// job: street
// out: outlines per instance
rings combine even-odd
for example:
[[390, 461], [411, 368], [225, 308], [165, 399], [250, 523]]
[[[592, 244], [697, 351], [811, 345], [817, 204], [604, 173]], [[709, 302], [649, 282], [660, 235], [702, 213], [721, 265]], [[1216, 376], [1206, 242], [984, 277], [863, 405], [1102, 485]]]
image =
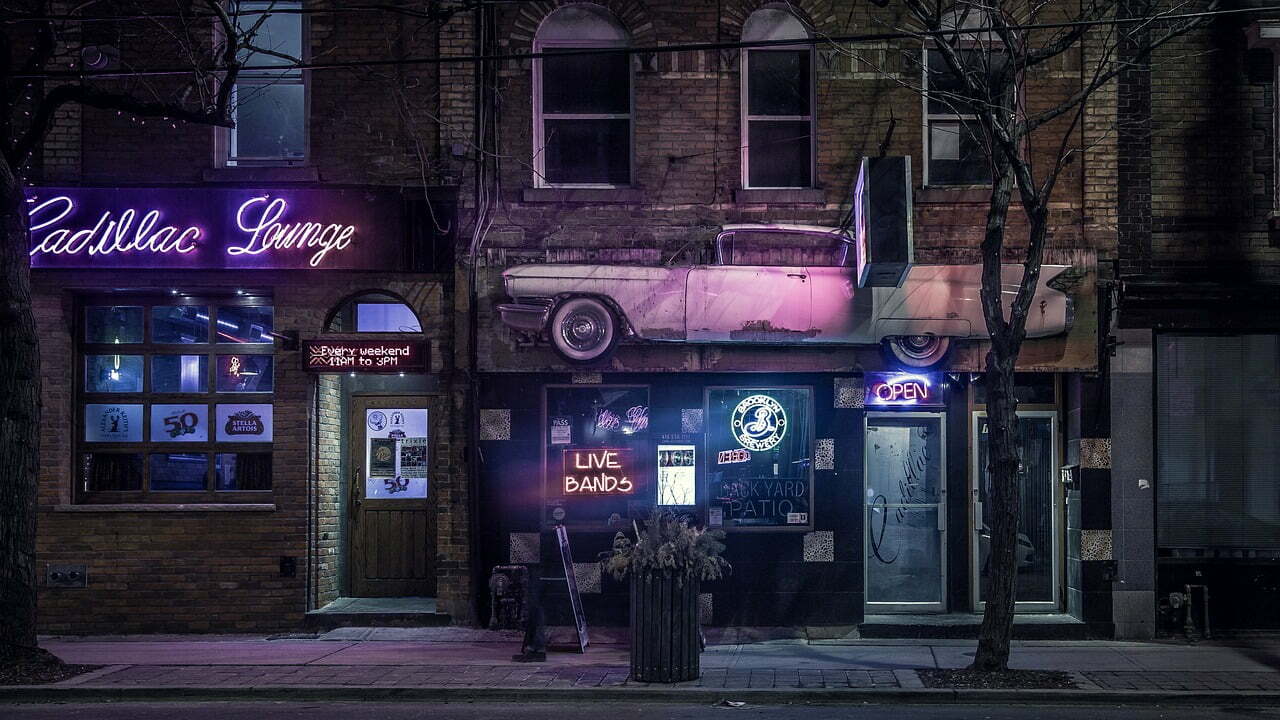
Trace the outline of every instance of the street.
[[604, 716], [614, 720], [676, 720], [700, 718], [769, 718], [773, 720], [821, 720], [829, 718], [880, 720], [891, 714], [895, 720], [1009, 720], [1020, 719], [1057, 720], [1162, 720], [1166, 718], [1209, 720], [1232, 718], [1280, 718], [1280, 709], [1256, 707], [1191, 707], [1172, 705], [1162, 708], [1081, 705], [1063, 706], [1020, 705], [1002, 706], [958, 705], [881, 705], [831, 706], [809, 705], [753, 705], [738, 707], [708, 705], [586, 702], [533, 704], [351, 702], [329, 703], [307, 702], [199, 702], [195, 703], [106, 703], [23, 705], [12, 706], [2, 713], [7, 718], [38, 720], [141, 720], [170, 718], [180, 711], [184, 720], [226, 720], [240, 718], [294, 720], [310, 720], [321, 713], [329, 720], [347, 718], [405, 720], [430, 718], [434, 720], [482, 720], [518, 717], [522, 720], [596, 720]]

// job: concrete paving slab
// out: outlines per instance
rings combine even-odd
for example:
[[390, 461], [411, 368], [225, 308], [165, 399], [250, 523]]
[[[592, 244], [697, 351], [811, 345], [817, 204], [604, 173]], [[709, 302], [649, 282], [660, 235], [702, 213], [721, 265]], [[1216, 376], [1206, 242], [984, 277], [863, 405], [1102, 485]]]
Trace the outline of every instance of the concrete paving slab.
[[[494, 643], [423, 643], [367, 642], [353, 644], [312, 661], [318, 665], [403, 665], [485, 666], [514, 664], [510, 658], [519, 651], [519, 643], [506, 644]], [[547, 666], [629, 664], [629, 649], [617, 646], [592, 647], [585, 655], [577, 652], [548, 652]]]
[[42, 643], [42, 647], [68, 663], [106, 665], [118, 664], [147, 665], [294, 665], [314, 662], [334, 652], [350, 647], [354, 643], [320, 643], [308, 640], [268, 641], [262, 640], [248, 641], [118, 642], [90, 642], [53, 640]]
[[1140, 669], [1162, 671], [1237, 671], [1241, 672], [1260, 671], [1276, 671], [1280, 666], [1280, 657], [1243, 652], [1239, 649], [1216, 647], [1146, 647], [1125, 649], [1122, 653]]
[[[1111, 648], [1099, 647], [1075, 648], [1047, 647], [1012, 647], [1010, 655], [1010, 667], [1017, 669], [1057, 670], [1064, 671], [1087, 670], [1112, 671], [1131, 671], [1141, 669], [1122, 654]], [[961, 668], [972, 664], [975, 648], [949, 647], [934, 646], [932, 650], [939, 668]]]
[[883, 670], [922, 668], [932, 668], [936, 666], [929, 646], [850, 646], [753, 644], [740, 646], [730, 667], [743, 669], [780, 667]]

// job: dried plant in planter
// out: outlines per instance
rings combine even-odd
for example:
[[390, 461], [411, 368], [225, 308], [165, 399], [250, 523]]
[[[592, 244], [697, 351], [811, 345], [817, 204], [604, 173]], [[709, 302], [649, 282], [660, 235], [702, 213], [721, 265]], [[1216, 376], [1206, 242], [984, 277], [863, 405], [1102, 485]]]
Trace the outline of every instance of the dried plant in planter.
[[604, 570], [617, 580], [624, 580], [630, 574], [667, 573], [679, 580], [691, 576], [700, 581], [718, 580], [733, 569], [722, 556], [725, 546], [722, 542], [725, 536], [723, 530], [710, 530], [689, 525], [688, 520], [669, 510], [654, 509], [642, 529], [632, 523], [636, 538], [635, 543], [622, 532], [615, 534], [612, 551], [601, 561]]

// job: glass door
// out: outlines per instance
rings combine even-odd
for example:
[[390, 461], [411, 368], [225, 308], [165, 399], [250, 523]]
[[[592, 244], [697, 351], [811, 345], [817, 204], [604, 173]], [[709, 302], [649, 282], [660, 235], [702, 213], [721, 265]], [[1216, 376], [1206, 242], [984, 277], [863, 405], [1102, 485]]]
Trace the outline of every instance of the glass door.
[[865, 438], [864, 496], [865, 602], [867, 613], [932, 613], [945, 611], [946, 537], [944, 416], [938, 413], [867, 412]]
[[[1059, 463], [1057, 413], [1053, 411], [1024, 411], [1018, 413], [1019, 449], [1021, 459], [1018, 477], [1020, 488], [1019, 526], [1016, 551], [1015, 610], [1019, 612], [1053, 612], [1060, 609], [1060, 536], [1058, 490], [1055, 480]], [[984, 581], [989, 571], [991, 510], [987, 501], [990, 491], [990, 479], [988, 469], [988, 428], [986, 412], [975, 412], [972, 417], [971, 488], [973, 503], [971, 549], [973, 587], [972, 594], [975, 612], [984, 608]]]

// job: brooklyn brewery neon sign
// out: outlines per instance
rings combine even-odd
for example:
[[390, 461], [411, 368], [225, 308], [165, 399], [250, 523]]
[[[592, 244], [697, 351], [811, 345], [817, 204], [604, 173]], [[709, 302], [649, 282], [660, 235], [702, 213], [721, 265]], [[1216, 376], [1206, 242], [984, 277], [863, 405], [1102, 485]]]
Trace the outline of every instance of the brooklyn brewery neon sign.
[[[398, 264], [399, 253], [390, 248], [395, 257], [386, 257], [388, 234], [392, 243], [399, 240], [399, 208], [380, 201], [374, 194], [340, 190], [241, 191], [220, 189], [46, 189], [28, 198], [32, 265], [38, 267], [134, 267], [371, 269]], [[362, 232], [361, 224], [378, 226], [390, 232]], [[384, 245], [378, 251], [358, 245]]]

